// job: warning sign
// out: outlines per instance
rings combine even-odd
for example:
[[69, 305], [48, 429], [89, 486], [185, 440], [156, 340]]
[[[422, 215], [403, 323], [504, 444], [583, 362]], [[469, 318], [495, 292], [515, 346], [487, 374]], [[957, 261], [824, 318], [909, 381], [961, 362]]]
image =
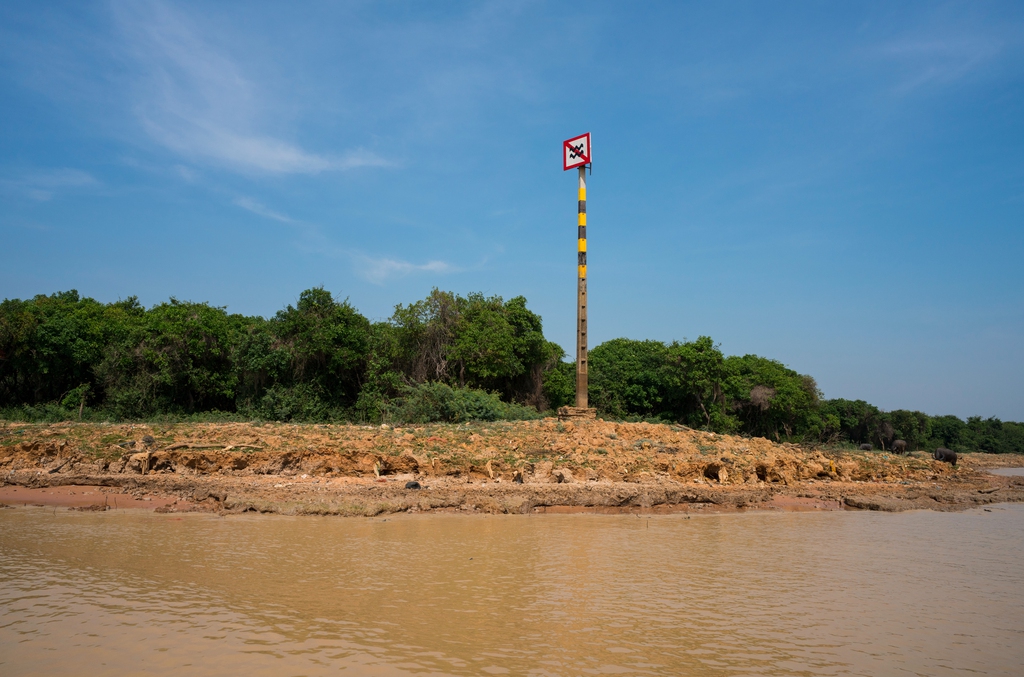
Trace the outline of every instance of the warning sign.
[[590, 132], [563, 142], [563, 169], [567, 170], [591, 163], [591, 137]]

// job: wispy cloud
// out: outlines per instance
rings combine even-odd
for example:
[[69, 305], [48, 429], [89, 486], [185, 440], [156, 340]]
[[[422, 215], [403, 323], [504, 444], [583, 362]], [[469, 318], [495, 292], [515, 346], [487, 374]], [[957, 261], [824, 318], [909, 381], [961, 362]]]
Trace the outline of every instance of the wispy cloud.
[[90, 174], [81, 170], [65, 168], [30, 173], [15, 179], [0, 179], [0, 185], [9, 191], [19, 193], [37, 201], [47, 201], [53, 198], [56, 192], [69, 189], [77, 189], [98, 186], [99, 182]]
[[897, 62], [902, 66], [903, 76], [896, 88], [897, 92], [905, 93], [930, 85], [947, 85], [962, 79], [999, 55], [1003, 47], [1002, 41], [992, 36], [960, 37], [952, 38], [908, 38], [888, 43], [879, 47], [877, 53], [883, 58]]
[[275, 211], [269, 209], [259, 202], [247, 197], [238, 197], [232, 202], [237, 206], [263, 217], [288, 224], [295, 224], [296, 220], [290, 217]]
[[419, 273], [445, 274], [458, 272], [460, 269], [444, 261], [434, 260], [418, 264], [394, 257], [386, 256], [372, 256], [360, 251], [340, 246], [331, 241], [317, 225], [304, 222], [267, 207], [258, 201], [246, 196], [240, 196], [233, 199], [232, 204], [259, 216], [286, 224], [295, 228], [299, 238], [299, 248], [307, 252], [350, 261], [355, 274], [367, 281], [379, 285], [391, 280]]
[[265, 129], [261, 119], [265, 106], [257, 87], [246, 76], [236, 62], [210, 45], [186, 16], [159, 2], [115, 4], [115, 15], [127, 43], [132, 62], [137, 70], [133, 91], [133, 110], [143, 129], [157, 143], [192, 160], [205, 160], [239, 171], [283, 174], [308, 173], [388, 165], [386, 160], [370, 151], [359, 149], [340, 154], [310, 151]]
[[396, 163], [366, 149], [359, 148], [347, 152], [340, 156], [332, 159], [332, 168], [342, 170], [354, 169], [364, 167], [391, 167], [396, 166]]
[[356, 266], [355, 272], [368, 281], [375, 284], [382, 284], [392, 278], [401, 277], [416, 273], [428, 272], [435, 273], [448, 273], [457, 272], [457, 269], [446, 262], [435, 260], [422, 264], [415, 264], [404, 260], [387, 257], [373, 257], [363, 254], [353, 255]]

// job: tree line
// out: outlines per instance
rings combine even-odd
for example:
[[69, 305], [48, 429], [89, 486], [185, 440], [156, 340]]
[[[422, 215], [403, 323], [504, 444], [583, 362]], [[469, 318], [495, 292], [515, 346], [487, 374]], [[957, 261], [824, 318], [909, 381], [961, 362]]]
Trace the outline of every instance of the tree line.
[[[173, 299], [146, 309], [134, 298], [104, 304], [71, 291], [0, 303], [0, 417], [10, 420], [137, 420], [163, 417], [320, 422], [459, 421], [534, 418], [575, 400], [575, 367], [560, 346], [544, 338], [541, 317], [527, 308], [527, 299], [434, 291], [424, 300], [396, 307], [390, 318], [374, 323], [323, 288], [313, 288], [270, 318], [227, 313], [225, 308]], [[994, 418], [938, 416], [903, 410], [885, 412], [861, 400], [824, 399], [813, 378], [796, 372], [777, 361], [755, 355], [725, 356], [709, 336], [692, 341], [666, 343], [619, 338], [590, 350], [590, 401], [605, 418], [672, 422], [713, 431], [819, 444], [870, 444], [882, 449], [903, 438], [912, 450], [943, 446], [959, 451], [1024, 452], [1024, 425]]]

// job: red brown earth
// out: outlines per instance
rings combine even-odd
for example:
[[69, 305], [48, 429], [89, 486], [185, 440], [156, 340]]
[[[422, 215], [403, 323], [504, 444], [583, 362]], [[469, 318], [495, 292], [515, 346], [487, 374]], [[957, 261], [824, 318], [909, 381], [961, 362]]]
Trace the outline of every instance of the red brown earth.
[[[142, 507], [168, 511], [211, 511], [304, 514], [373, 515], [402, 511], [473, 511], [499, 513], [560, 512], [714, 512], [757, 509], [806, 510], [863, 509], [895, 511], [913, 509], [959, 510], [1000, 502], [1024, 502], [1024, 477], [999, 477], [986, 471], [995, 467], [1024, 467], [1024, 455], [966, 454], [955, 468], [917, 452], [906, 455], [814, 448], [697, 431], [679, 426], [544, 419], [540, 421], [392, 427], [242, 423], [196, 424], [45, 424], [0, 423], [0, 504], [109, 508]], [[418, 481], [421, 489], [406, 489], [409, 481]]]

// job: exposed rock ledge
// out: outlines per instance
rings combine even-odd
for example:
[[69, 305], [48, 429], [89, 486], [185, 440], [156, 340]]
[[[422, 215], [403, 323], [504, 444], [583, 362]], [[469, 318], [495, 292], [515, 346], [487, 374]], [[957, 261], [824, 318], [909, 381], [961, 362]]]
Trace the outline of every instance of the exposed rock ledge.
[[[677, 426], [579, 421], [564, 423], [548, 419], [532, 422], [389, 427], [258, 424], [125, 425], [83, 424], [38, 425], [7, 423], [0, 427], [0, 485], [33, 489], [82, 486], [100, 487], [97, 499], [110, 492], [163, 497], [160, 510], [203, 510], [292, 514], [374, 515], [402, 511], [455, 511], [505, 513], [568, 511], [619, 512], [700, 512], [762, 509], [960, 510], [999, 502], [1024, 501], [1024, 477], [999, 477], [985, 471], [992, 466], [1024, 466], [1024, 458], [968, 453], [955, 468], [918, 453], [902, 456], [883, 453], [825, 450], [701, 432]], [[28, 503], [28, 499], [15, 501], [0, 487], [0, 503]], [[405, 488], [412, 481], [421, 488]]]

